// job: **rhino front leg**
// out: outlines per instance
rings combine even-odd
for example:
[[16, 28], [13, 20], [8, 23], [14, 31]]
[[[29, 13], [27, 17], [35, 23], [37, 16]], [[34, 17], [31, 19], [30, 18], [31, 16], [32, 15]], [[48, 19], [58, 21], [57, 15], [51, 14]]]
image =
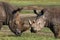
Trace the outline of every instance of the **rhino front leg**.
[[2, 22], [0, 22], [0, 31], [2, 27]]
[[57, 25], [55, 28], [55, 36], [56, 38], [60, 38], [60, 25]]

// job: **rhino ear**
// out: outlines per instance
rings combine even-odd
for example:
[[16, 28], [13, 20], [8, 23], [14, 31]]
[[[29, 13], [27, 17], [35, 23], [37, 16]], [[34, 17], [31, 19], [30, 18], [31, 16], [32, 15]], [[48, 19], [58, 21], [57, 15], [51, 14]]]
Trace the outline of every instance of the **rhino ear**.
[[24, 8], [22, 7], [23, 8], [18, 8], [17, 11], [20, 11]]
[[42, 9], [38, 14], [36, 10], [34, 10], [34, 13], [38, 16], [42, 16], [44, 13], [44, 9]]
[[39, 15], [36, 10], [32, 10], [34, 11], [34, 14]]
[[24, 8], [18, 8], [12, 12], [12, 14], [16, 14], [16, 12], [20, 11]]
[[40, 13], [39, 11], [39, 16], [43, 15], [44, 13], [44, 9], [42, 9]]
[[32, 23], [31, 20], [28, 20], [28, 22], [31, 26]]

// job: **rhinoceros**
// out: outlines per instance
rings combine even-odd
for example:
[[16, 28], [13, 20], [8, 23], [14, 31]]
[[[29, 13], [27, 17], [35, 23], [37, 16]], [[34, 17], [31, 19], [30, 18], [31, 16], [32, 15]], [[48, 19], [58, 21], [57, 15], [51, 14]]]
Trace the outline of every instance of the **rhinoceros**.
[[8, 25], [9, 28], [15, 35], [20, 36], [22, 32], [23, 32], [28, 29], [25, 27], [24, 26], [24, 22], [21, 20], [19, 12], [24, 8], [17, 7], [5, 2], [0, 2], [0, 30], [2, 27], [2, 25]]
[[60, 6], [54, 6], [52, 7], [48, 7], [44, 8], [39, 12], [38, 13], [35, 9], [34, 12], [36, 15], [37, 15], [35, 20], [31, 22], [31, 20], [29, 20], [29, 24], [31, 28], [31, 32], [35, 32], [34, 33], [38, 32], [45, 27], [48, 27], [53, 33], [56, 38], [60, 38]]

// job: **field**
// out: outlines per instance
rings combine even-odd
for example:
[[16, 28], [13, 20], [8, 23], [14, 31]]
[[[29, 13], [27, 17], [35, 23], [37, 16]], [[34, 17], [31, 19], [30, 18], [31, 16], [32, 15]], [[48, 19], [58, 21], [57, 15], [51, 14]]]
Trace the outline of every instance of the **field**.
[[[60, 39], [58, 39], [54, 38], [54, 36], [52, 32], [47, 28], [43, 28], [39, 33], [32, 33], [28, 30], [25, 32], [20, 36], [16, 36], [9, 30], [8, 26], [4, 25], [2, 28], [2, 30], [0, 30], [0, 40], [60, 40]], [[23, 6], [36, 5], [60, 5], [60, 0], [55, 1], [57, 0], [45, 0], [47, 1], [43, 0], [37, 0], [39, 1], [35, 0], [36, 1], [32, 0], [25, 1], [25, 0], [24, 1], [20, 0], [5, 0], [7, 1], [3, 0], [0, 0], [1, 1], [7, 2], [12, 4], [15, 5], [19, 6]], [[23, 10], [21, 13], [23, 14], [22, 17], [24, 16], [26, 19], [26, 20], [30, 17], [26, 17], [26, 14], [30, 14], [28, 15], [32, 18], [31, 16], [35, 16], [33, 15], [33, 11], [29, 10]]]

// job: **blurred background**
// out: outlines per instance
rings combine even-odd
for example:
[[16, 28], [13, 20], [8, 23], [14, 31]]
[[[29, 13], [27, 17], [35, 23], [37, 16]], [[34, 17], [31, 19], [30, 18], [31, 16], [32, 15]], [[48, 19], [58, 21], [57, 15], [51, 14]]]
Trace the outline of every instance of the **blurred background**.
[[8, 2], [15, 5], [21, 6], [32, 5], [59, 5], [60, 4], [60, 0], [0, 0], [1, 1]]

